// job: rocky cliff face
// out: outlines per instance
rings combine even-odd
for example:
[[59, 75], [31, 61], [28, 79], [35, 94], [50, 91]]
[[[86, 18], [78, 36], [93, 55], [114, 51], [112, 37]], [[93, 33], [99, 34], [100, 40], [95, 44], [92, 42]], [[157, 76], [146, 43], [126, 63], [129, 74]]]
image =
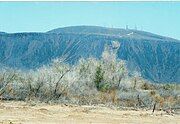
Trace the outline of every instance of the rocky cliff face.
[[121, 43], [120, 47], [118, 51], [118, 58], [122, 59], [127, 61], [127, 65], [130, 71], [136, 70], [140, 71], [143, 77], [150, 80], [157, 82], [175, 82], [180, 83], [180, 41], [178, 40], [157, 35], [151, 33], [134, 30], [115, 29], [91, 26], [80, 26], [76, 27], [61, 28], [53, 30], [46, 33], [16, 33], [14, 34], [0, 33], [0, 60], [1, 66], [7, 66], [15, 68], [24, 69], [33, 69], [49, 63], [54, 59], [58, 57], [62, 57], [65, 58], [65, 62], [67, 62], [71, 64], [75, 64], [79, 58], [83, 57], [85, 58], [89, 57], [93, 57], [100, 58], [102, 53], [104, 49], [105, 44], [111, 45], [111, 41], [117, 41]]

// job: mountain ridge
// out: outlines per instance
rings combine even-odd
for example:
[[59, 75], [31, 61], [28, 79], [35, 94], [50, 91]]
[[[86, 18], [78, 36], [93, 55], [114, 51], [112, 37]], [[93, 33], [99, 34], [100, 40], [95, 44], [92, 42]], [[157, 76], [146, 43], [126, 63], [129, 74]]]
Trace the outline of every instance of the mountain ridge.
[[91, 57], [100, 58], [106, 44], [111, 44], [112, 41], [116, 41], [120, 42], [120, 47], [116, 56], [120, 59], [127, 61], [127, 65], [130, 71], [137, 70], [141, 72], [143, 77], [150, 80], [157, 82], [180, 82], [179, 74], [180, 74], [179, 54], [180, 50], [180, 44], [179, 40], [175, 40], [171, 38], [149, 34], [144, 33], [137, 34], [125, 31], [124, 36], [118, 34], [113, 35], [113, 31], [108, 35], [108, 31], [101, 34], [98, 32], [102, 32], [101, 28], [96, 31], [98, 33], [89, 33], [93, 30], [97, 30], [97, 26], [95, 29], [87, 30], [87, 28], [83, 30], [81, 28], [76, 30], [76, 31], [80, 30], [80, 32], [74, 32], [74, 28], [71, 32], [63, 31], [62, 28], [60, 33], [55, 33], [51, 32], [43, 33], [34, 32], [28, 33], [10, 33], [0, 34], [0, 63], [9, 67], [21, 69], [34, 69], [49, 64], [52, 60], [56, 58], [65, 56], [69, 59], [66, 60], [67, 63], [74, 64], [82, 57], [86, 58]]
[[[128, 35], [126, 34], [134, 32], [137, 33], [147, 35], [147, 34], [150, 35], [155, 36], [161, 38], [165, 38], [174, 40], [178, 42], [180, 42], [180, 40], [174, 38], [163, 36], [149, 32], [145, 31], [138, 30], [134, 29], [130, 29], [116, 28], [111, 28], [99, 26], [89, 26], [83, 25], [81, 26], [73, 26], [58, 28], [45, 32], [48, 33], [57, 33], [55, 34], [63, 33], [67, 33], [82, 34], [88, 34], [86, 33], [93, 34], [98, 34], [98, 35], [102, 34], [107, 35], [107, 34], [111, 34], [115, 36], [121, 35], [121, 33], [125, 35], [125, 34]], [[79, 30], [75, 30], [80, 28], [81, 29], [84, 29], [80, 31]], [[98, 30], [98, 31], [96, 30], [97, 28]], [[90, 32], [87, 32], [88, 31]], [[115, 34], [117, 35], [114, 35]]]

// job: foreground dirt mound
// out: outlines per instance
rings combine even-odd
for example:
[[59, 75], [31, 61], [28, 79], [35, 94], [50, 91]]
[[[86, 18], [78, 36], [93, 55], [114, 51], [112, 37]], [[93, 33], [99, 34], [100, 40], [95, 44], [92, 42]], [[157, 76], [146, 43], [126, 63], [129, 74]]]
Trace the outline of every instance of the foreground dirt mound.
[[138, 111], [126, 110], [128, 111], [116, 110], [104, 107], [96, 106], [84, 106], [64, 105], [60, 105], [38, 104], [31, 104], [23, 102], [5, 101], [0, 101], [0, 124], [68, 124], [66, 123], [74, 124], [78, 123], [79, 124], [91, 123], [92, 124], [142, 124], [179, 124], [180, 122], [180, 115], [167, 115], [166, 113], [162, 112], [155, 112], [152, 116], [151, 111], [140, 110]]

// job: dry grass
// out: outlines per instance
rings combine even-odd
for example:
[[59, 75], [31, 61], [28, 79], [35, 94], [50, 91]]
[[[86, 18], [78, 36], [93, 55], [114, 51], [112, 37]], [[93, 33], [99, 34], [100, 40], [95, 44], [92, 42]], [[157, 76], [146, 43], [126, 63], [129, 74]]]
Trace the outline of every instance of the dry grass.
[[57, 124], [61, 123], [66, 124], [72, 123], [75, 124], [108, 124], [178, 124], [180, 121], [180, 115], [169, 115], [166, 113], [162, 111], [156, 111], [152, 116], [151, 111], [152, 110], [145, 111], [147, 110], [125, 110], [127, 111], [122, 110], [112, 109], [100, 106], [79, 106], [63, 104], [53, 105], [41, 103], [32, 103], [8, 101], [1, 101], [0, 104], [0, 124]]

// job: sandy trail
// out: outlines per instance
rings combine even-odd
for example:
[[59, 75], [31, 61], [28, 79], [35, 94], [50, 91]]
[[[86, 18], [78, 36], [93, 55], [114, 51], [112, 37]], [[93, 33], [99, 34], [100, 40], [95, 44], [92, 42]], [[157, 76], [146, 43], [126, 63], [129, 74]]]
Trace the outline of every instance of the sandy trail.
[[154, 115], [151, 115], [151, 111], [147, 111], [143, 110], [139, 111], [133, 111], [129, 110], [125, 111], [121, 110], [114, 110], [109, 108], [103, 107], [88, 106], [60, 105], [39, 104], [35, 105], [31, 105], [24, 102], [6, 101], [0, 101], [0, 124], [70, 124], [77, 124], [75, 123], [82, 124], [87, 124], [85, 123], [92, 124], [179, 124], [180, 122], [180, 115], [168, 115], [164, 113], [161, 116], [161, 112], [157, 112], [156, 111]]

